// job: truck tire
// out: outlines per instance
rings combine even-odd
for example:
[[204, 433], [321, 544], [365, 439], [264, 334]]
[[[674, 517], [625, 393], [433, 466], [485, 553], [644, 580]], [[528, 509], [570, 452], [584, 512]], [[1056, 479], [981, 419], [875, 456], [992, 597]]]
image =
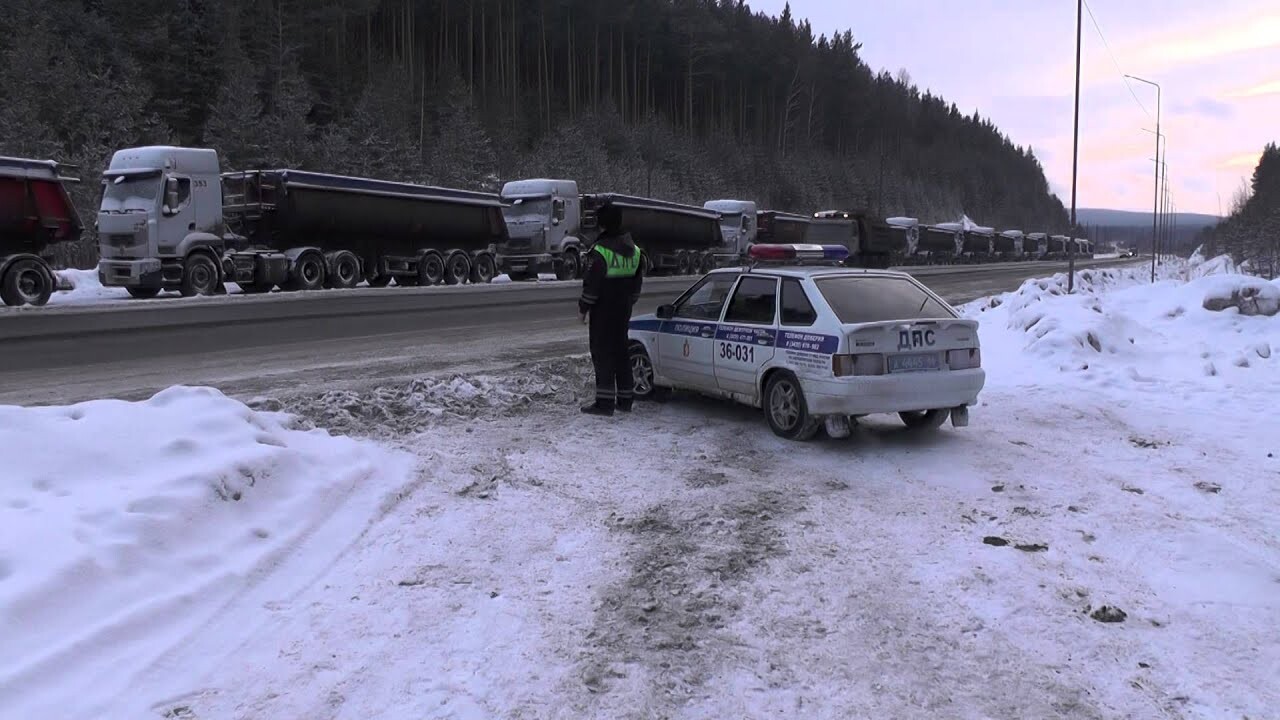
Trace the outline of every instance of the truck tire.
[[42, 306], [46, 304], [52, 295], [56, 282], [52, 272], [41, 262], [34, 259], [25, 258], [13, 262], [0, 280], [0, 296], [5, 304], [11, 306], [20, 306], [25, 305]]
[[425, 286], [433, 286], [440, 283], [445, 277], [445, 260], [438, 251], [427, 251], [420, 256], [418, 262], [418, 284]]
[[319, 253], [308, 251], [299, 255], [290, 271], [288, 280], [284, 283], [284, 289], [292, 291], [309, 291], [322, 289], [325, 285], [326, 280], [325, 263], [323, 257]]
[[472, 263], [471, 276], [471, 282], [477, 284], [490, 284], [497, 274], [496, 261], [491, 253], [483, 252], [476, 255]]
[[708, 273], [715, 269], [716, 269], [717, 263], [714, 253], [708, 252], [702, 255], [700, 271], [704, 274]]
[[197, 252], [190, 255], [184, 262], [180, 293], [183, 297], [202, 296], [214, 295], [220, 283], [220, 275], [217, 263], [208, 255], [202, 252]]
[[581, 258], [576, 250], [571, 249], [565, 251], [561, 256], [560, 261], [556, 266], [555, 273], [558, 280], [565, 281], [576, 279], [581, 276], [582, 267]]
[[688, 251], [681, 251], [677, 254], [676, 267], [676, 275], [691, 275], [691, 260], [695, 261], [700, 260], [699, 255], [695, 254], [691, 255]]
[[466, 253], [456, 249], [449, 254], [445, 264], [444, 282], [449, 285], [460, 285], [466, 283], [471, 274], [471, 259]]
[[138, 299], [151, 299], [156, 297], [160, 293], [160, 288], [150, 287], [128, 287], [127, 290], [128, 294], [133, 298]]
[[359, 259], [353, 253], [346, 251], [340, 251], [333, 255], [329, 264], [329, 272], [326, 273], [325, 286], [334, 289], [351, 289], [357, 286], [361, 278], [361, 271]]

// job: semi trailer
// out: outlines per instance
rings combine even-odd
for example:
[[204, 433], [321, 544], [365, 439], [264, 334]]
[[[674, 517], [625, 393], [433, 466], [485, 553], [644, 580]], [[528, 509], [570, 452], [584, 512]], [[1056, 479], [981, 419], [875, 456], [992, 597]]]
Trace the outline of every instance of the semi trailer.
[[447, 283], [488, 282], [496, 271], [491, 248], [507, 239], [501, 201], [497, 195], [292, 170], [260, 170], [222, 174], [215, 150], [158, 146], [117, 151], [104, 175], [104, 191], [98, 219], [100, 252], [99, 275], [102, 285], [125, 287], [133, 297], [152, 297], [164, 290], [177, 290], [185, 296], [221, 293], [225, 282], [236, 282], [246, 292], [354, 287], [363, 280], [373, 286]]
[[1010, 260], [1019, 259], [1022, 255], [1022, 249], [1025, 236], [1021, 230], [1006, 230], [995, 235], [992, 242], [993, 252], [996, 257], [1002, 260]]
[[49, 252], [52, 245], [80, 240], [84, 228], [65, 185], [79, 180], [62, 175], [62, 166], [53, 161], [0, 157], [0, 296], [6, 306], [45, 305], [56, 289], [57, 281], [50, 261]]
[[833, 210], [815, 212], [807, 234], [807, 242], [811, 244], [824, 245], [838, 244], [848, 248], [850, 252], [845, 264], [852, 267], [873, 268], [888, 268], [907, 254], [914, 228], [872, 219], [864, 213], [853, 211]]
[[648, 271], [663, 274], [685, 274], [710, 271], [716, 264], [716, 256], [725, 246], [721, 225], [721, 214], [713, 210], [661, 200], [610, 193], [582, 195], [583, 235], [589, 249], [601, 232], [596, 216], [598, 210], [608, 204], [620, 209], [622, 227], [644, 251], [649, 263]]
[[1036, 232], [1025, 235], [1022, 246], [1024, 256], [1030, 259], [1039, 259], [1043, 257], [1047, 251], [1048, 247], [1048, 234], [1041, 232]]

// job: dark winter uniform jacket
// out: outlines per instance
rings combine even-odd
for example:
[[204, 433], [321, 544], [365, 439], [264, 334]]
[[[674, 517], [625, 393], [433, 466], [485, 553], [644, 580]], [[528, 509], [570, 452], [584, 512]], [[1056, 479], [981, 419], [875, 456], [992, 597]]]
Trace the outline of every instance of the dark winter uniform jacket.
[[595, 311], [610, 315], [621, 314], [629, 318], [632, 306], [637, 302], [642, 289], [644, 266], [643, 252], [636, 246], [628, 233], [616, 234], [605, 233], [597, 240], [597, 244], [624, 258], [632, 258], [639, 254], [639, 270], [629, 277], [609, 277], [608, 268], [601, 254], [594, 250], [588, 254], [586, 268], [583, 278], [583, 290], [579, 302], [579, 312], [585, 314]]

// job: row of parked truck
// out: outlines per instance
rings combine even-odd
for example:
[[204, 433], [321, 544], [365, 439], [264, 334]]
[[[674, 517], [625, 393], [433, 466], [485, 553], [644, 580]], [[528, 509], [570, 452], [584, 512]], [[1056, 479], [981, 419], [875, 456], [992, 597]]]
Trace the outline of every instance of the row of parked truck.
[[[565, 280], [580, 277], [585, 256], [599, 233], [596, 212], [607, 203], [620, 208], [624, 226], [646, 252], [653, 273], [689, 274], [743, 262], [755, 242], [837, 244], [849, 247], [852, 265], [879, 268], [907, 262], [962, 262], [1093, 253], [1087, 241], [956, 224], [924, 225], [908, 217], [877, 221], [857, 212], [825, 211], [804, 215], [760, 209], [751, 201], [714, 200], [701, 207], [611, 193], [583, 193], [573, 180], [535, 179], [510, 181], [496, 194], [291, 170], [222, 171], [217, 153], [209, 149], [156, 146], [116, 151], [102, 179], [103, 190], [96, 226], [100, 255], [98, 273], [103, 286], [124, 287], [133, 297], [152, 297], [167, 289], [187, 296], [216, 294], [232, 281], [246, 293], [354, 287], [363, 282], [372, 286], [486, 283], [502, 272], [519, 282], [546, 272]], [[53, 161], [0, 158], [0, 296], [7, 305], [43, 305], [57, 287], [48, 253], [54, 244], [78, 240], [85, 229], [68, 194], [66, 168]]]

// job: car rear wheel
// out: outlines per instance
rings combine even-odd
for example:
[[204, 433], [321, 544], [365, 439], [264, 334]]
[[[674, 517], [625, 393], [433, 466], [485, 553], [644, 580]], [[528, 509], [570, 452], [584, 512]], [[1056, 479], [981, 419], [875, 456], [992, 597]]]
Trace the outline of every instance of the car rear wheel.
[[795, 376], [787, 372], [780, 372], [771, 376], [766, 385], [763, 405], [767, 421], [772, 431], [781, 438], [796, 441], [806, 441], [812, 439], [820, 427], [820, 423], [809, 414], [802, 388]]
[[933, 409], [935, 410], [904, 412], [899, 413], [900, 418], [909, 429], [921, 431], [929, 431], [938, 429], [946, 420], [949, 415], [949, 410], [945, 409]]

